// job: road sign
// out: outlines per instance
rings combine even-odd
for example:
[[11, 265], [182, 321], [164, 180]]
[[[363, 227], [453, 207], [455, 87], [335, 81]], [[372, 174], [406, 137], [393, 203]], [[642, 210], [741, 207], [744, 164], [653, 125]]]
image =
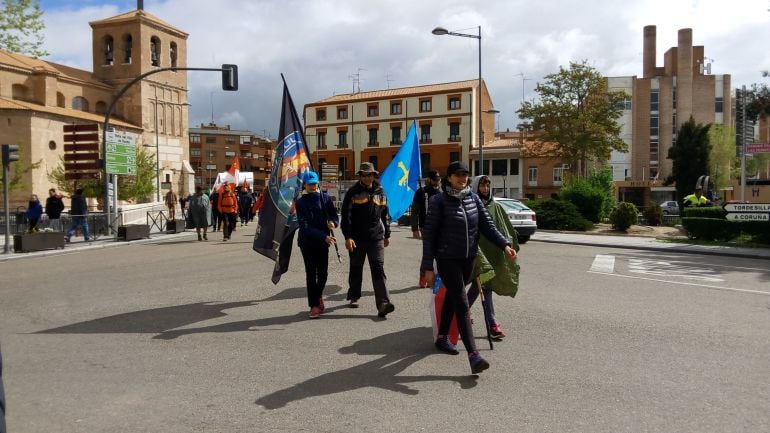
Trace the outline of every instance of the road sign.
[[746, 144], [746, 154], [766, 153], [770, 153], [770, 143], [755, 143], [751, 144]]
[[108, 173], [120, 175], [136, 175], [136, 135], [118, 131], [108, 131], [106, 135], [107, 142], [106, 163]]
[[730, 221], [770, 221], [770, 213], [726, 213], [726, 219]]
[[100, 170], [99, 139], [98, 134], [99, 128], [99, 124], [68, 124], [63, 126], [64, 161], [65, 179], [69, 180], [92, 179], [97, 179]]
[[761, 212], [770, 213], [770, 203], [729, 203], [722, 206], [726, 212]]

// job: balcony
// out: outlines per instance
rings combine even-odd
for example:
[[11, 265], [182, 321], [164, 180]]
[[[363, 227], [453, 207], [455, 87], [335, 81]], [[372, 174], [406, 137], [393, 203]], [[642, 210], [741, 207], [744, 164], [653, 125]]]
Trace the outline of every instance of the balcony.
[[379, 147], [379, 142], [367, 142], [367, 147]]

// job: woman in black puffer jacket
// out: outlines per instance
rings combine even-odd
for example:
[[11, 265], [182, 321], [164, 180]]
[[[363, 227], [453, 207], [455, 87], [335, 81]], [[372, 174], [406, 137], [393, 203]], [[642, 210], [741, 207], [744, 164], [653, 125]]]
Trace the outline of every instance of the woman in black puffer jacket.
[[460, 335], [468, 354], [472, 373], [477, 374], [489, 367], [489, 363], [481, 357], [476, 348], [470, 322], [468, 302], [465, 287], [469, 284], [478, 247], [478, 242], [480, 233], [504, 250], [508, 260], [516, 260], [516, 252], [495, 227], [488, 213], [476, 194], [472, 192], [467, 184], [469, 171], [463, 162], [452, 162], [447, 171], [447, 175], [442, 181], [442, 193], [436, 194], [431, 198], [422, 237], [423, 241], [423, 252], [421, 266], [427, 287], [432, 287], [434, 279], [433, 264], [435, 259], [438, 272], [444, 282], [447, 292], [439, 324], [438, 336], [435, 344], [438, 349], [446, 353], [455, 354], [460, 352], [446, 339], [453, 313], [456, 318]]

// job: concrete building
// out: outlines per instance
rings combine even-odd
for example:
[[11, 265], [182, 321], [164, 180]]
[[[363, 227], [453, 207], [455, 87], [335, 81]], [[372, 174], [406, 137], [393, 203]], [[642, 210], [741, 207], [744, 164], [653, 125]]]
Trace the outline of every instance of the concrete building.
[[252, 172], [254, 176], [254, 189], [259, 192], [265, 187], [270, 174], [273, 155], [276, 144], [272, 141], [256, 135], [252, 132], [247, 130], [231, 130], [229, 125], [221, 126], [211, 123], [202, 125], [198, 128], [189, 128], [190, 156], [190, 162], [195, 174], [195, 185], [202, 185], [205, 189], [214, 185], [218, 173], [228, 170], [231, 166], [235, 157], [239, 158], [240, 172]]
[[[492, 103], [484, 82], [479, 90], [478, 79], [447, 83], [337, 95], [305, 105], [303, 113], [305, 125], [305, 133], [313, 164], [318, 167], [324, 163], [338, 166], [338, 179], [344, 180], [354, 178], [360, 162], [372, 162], [379, 171], [383, 170], [393, 158], [414, 120], [417, 124], [423, 170], [434, 169], [444, 173], [451, 160], [469, 161], [469, 151], [478, 147], [478, 98], [481, 97], [482, 111], [492, 109]], [[482, 121], [484, 130], [489, 132], [487, 141], [492, 141], [495, 121], [494, 113], [483, 113]]]
[[[28, 189], [11, 194], [12, 206], [26, 203], [30, 191], [44, 197], [51, 184], [46, 175], [60, 164], [59, 159], [64, 155], [64, 125], [97, 124], [101, 138], [102, 122], [113, 99], [125, 85], [139, 75], [163, 67], [187, 67], [187, 34], [143, 10], [140, 1], [136, 10], [102, 20], [91, 22], [93, 71], [86, 71], [0, 50], [0, 142], [20, 145], [25, 165], [41, 161], [40, 167], [28, 173], [23, 180]], [[187, 75], [184, 71], [174, 72], [167, 71], [152, 75], [130, 87], [114, 106], [110, 125], [137, 136], [136, 146], [144, 146], [149, 152], [158, 154], [160, 180], [164, 189], [173, 185], [176, 191], [191, 192], [193, 173], [189, 164], [188, 145]]]

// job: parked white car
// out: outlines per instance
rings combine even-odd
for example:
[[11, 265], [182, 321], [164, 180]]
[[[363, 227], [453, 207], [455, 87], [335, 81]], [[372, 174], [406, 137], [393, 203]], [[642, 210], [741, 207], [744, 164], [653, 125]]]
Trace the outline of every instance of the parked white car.
[[679, 215], [679, 207], [677, 202], [675, 201], [665, 201], [660, 204], [660, 206], [663, 214], [666, 215]]
[[525, 244], [536, 231], [537, 227], [536, 213], [525, 205], [520, 200], [505, 198], [497, 198], [496, 196], [495, 201], [501, 204], [505, 210], [518, 236], [518, 240], [520, 244]]

